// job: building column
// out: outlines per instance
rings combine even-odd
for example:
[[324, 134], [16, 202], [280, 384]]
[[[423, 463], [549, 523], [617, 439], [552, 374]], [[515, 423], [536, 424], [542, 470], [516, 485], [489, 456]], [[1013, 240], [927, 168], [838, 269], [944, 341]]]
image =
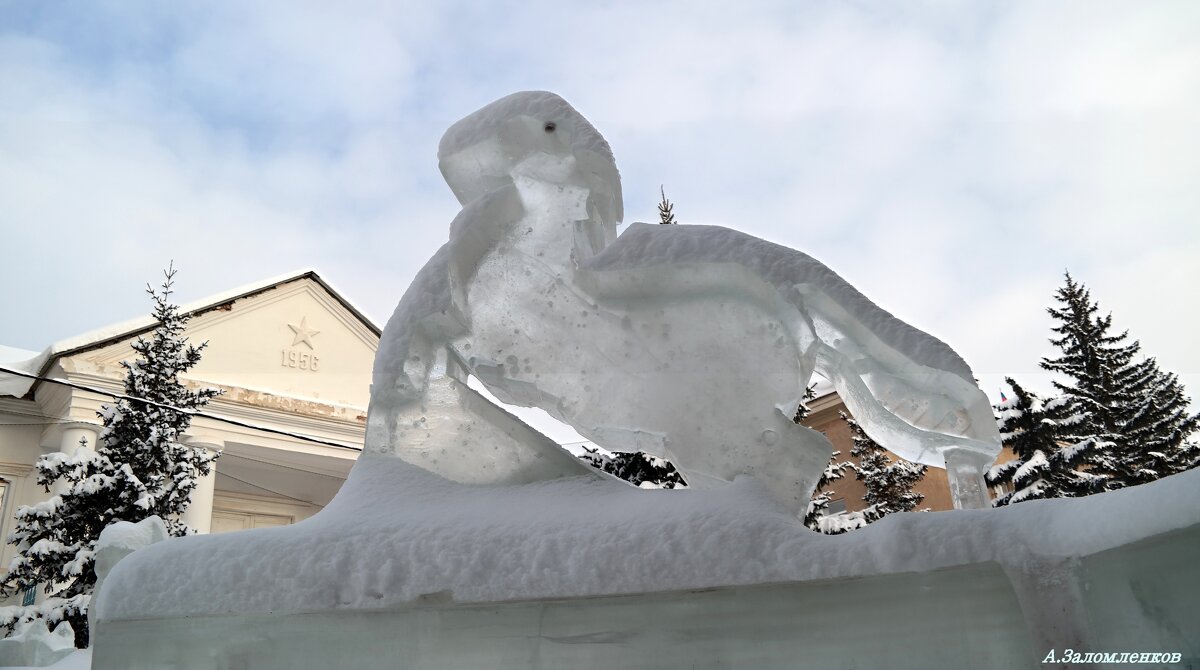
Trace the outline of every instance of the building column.
[[[196, 486], [191, 493], [190, 501], [181, 518], [182, 522], [191, 528], [198, 534], [207, 534], [211, 532], [213, 507], [215, 492], [216, 464], [214, 461], [208, 475], [198, 477]], [[211, 439], [200, 440], [185, 438], [184, 442], [191, 447], [203, 448], [211, 451], [218, 452], [222, 450], [223, 444], [214, 443]]]
[[[81, 421], [64, 424], [61, 436], [59, 450], [69, 458], [76, 455], [81, 446], [81, 440], [86, 440], [86, 448], [96, 451], [99, 432], [101, 427], [97, 425]], [[61, 495], [68, 490], [70, 484], [65, 478], [57, 480], [52, 487], [51, 495]]]
[[984, 473], [991, 463], [991, 458], [971, 450], [953, 447], [942, 451], [945, 458], [946, 471], [954, 509], [984, 509], [992, 506], [984, 478]]
[[64, 425], [62, 433], [60, 451], [69, 457], [75, 455], [80, 445], [81, 439], [86, 439], [88, 447], [95, 451], [98, 447], [97, 442], [101, 426], [85, 422], [71, 422]]

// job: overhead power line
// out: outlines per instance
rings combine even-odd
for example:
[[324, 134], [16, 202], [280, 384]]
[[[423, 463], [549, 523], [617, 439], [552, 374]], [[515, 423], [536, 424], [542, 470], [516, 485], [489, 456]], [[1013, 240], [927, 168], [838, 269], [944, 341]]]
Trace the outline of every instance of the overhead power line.
[[226, 472], [218, 472], [217, 475], [224, 476], [251, 487], [291, 500], [315, 506], [323, 509], [325, 506], [310, 500], [294, 497], [281, 492], [237, 477]]

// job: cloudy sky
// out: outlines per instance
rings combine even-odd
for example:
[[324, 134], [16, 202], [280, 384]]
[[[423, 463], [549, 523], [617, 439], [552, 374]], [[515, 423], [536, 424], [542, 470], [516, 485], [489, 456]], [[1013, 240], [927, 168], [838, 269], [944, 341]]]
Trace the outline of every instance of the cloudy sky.
[[0, 297], [0, 344], [28, 349], [147, 312], [143, 289], [172, 258], [180, 271], [177, 295], [183, 302], [298, 268], [313, 267], [382, 325], [419, 266], [444, 241], [457, 206], [436, 168], [436, 143], [448, 124], [497, 97], [522, 89], [553, 89], [575, 104], [610, 140], [623, 175], [627, 221], [655, 220], [659, 185], [663, 183], [682, 223], [724, 224], [807, 252], [824, 261], [886, 309], [952, 344], [968, 360], [993, 398], [1005, 373], [1043, 387], [1036, 361], [1051, 352], [1046, 307], [1068, 268], [1165, 368], [1182, 373], [1193, 394], [1200, 392], [1195, 291], [1200, 279], [1200, 3], [859, 2], [517, 2], [207, 3], [107, 2], [21, 3], [0, 1], [0, 232], [5, 288]]

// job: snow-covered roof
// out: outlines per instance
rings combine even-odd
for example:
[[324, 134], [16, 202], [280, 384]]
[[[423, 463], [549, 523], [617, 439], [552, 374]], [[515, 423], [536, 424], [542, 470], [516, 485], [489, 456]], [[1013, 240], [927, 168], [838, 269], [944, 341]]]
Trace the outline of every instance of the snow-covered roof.
[[[29, 375], [36, 374], [42, 367], [49, 352], [40, 353], [0, 345], [0, 367]], [[24, 396], [32, 385], [34, 380], [24, 377], [5, 373], [0, 370], [0, 396], [12, 396], [19, 397]]]
[[[147, 315], [100, 328], [55, 342], [40, 353], [0, 346], [0, 367], [28, 374], [42, 376], [58, 357], [96, 348], [141, 334], [154, 328], [158, 323]], [[307, 268], [265, 279], [225, 291], [181, 305], [180, 312], [193, 317], [278, 286], [307, 278], [316, 282], [374, 333], [380, 335], [381, 329], [328, 282], [319, 276], [315, 269]], [[21, 397], [29, 393], [36, 383], [36, 380], [0, 372], [0, 395]]]
[[1, 345], [0, 346], [0, 361], [21, 361], [30, 359], [39, 355], [39, 352]]

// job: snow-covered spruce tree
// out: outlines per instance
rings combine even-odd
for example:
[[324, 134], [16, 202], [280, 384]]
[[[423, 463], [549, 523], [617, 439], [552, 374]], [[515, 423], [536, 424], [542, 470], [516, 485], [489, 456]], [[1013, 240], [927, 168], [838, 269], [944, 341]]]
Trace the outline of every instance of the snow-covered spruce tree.
[[673, 204], [666, 198], [664, 189], [660, 186], [661, 201], [658, 206], [660, 217], [660, 224], [672, 225], [677, 223], [673, 213]]
[[[846, 467], [853, 467], [849, 461], [839, 461], [840, 451], [835, 450], [815, 487], [803, 520], [804, 525], [812, 530], [834, 534], [845, 532], [843, 528], [831, 528], [828, 523], [822, 523], [822, 519], [828, 516], [828, 509], [834, 493], [826, 490], [833, 482], [844, 478]], [[793, 418], [795, 424], [800, 424], [811, 414], [807, 403], [815, 399], [815, 384], [806, 387], [805, 392]]]
[[578, 457], [592, 466], [642, 488], [673, 489], [687, 487], [686, 482], [670, 462], [643, 452], [607, 452], [583, 446], [585, 453]]
[[842, 479], [845, 475], [846, 468], [854, 468], [850, 461], [838, 461], [841, 451], [833, 450], [830, 460], [817, 483], [803, 519], [804, 525], [812, 530], [829, 534], [839, 534], [846, 531], [846, 528], [836, 525], [831, 525], [825, 520], [829, 517], [828, 510], [834, 492], [826, 490], [833, 482]]
[[1055, 294], [1058, 305], [1047, 310], [1057, 322], [1051, 342], [1063, 352], [1057, 358], [1041, 360], [1042, 369], [1067, 375], [1071, 383], [1054, 382], [1054, 386], [1071, 402], [1075, 412], [1083, 416], [1078, 435], [1092, 438], [1095, 444], [1083, 461], [1088, 472], [1105, 478], [1104, 489], [1108, 490], [1143, 483], [1197, 466], [1197, 446], [1187, 440], [1200, 426], [1200, 415], [1188, 413], [1189, 400], [1174, 374], [1161, 372], [1153, 358], [1141, 358], [1139, 341], [1128, 342], [1128, 331], [1111, 334], [1112, 315], [1098, 316], [1099, 308], [1087, 288], [1066, 273], [1064, 285]]
[[169, 266], [159, 292], [147, 286], [154, 306], [152, 315], [158, 324], [150, 339], [138, 338], [132, 346], [139, 358], [120, 363], [125, 370], [124, 397], [100, 411], [102, 423], [98, 446], [82, 444], [75, 455], [45, 454], [37, 463], [38, 481], [48, 491], [57, 484], [66, 488], [46, 501], [17, 509], [17, 525], [7, 539], [18, 550], [0, 587], [4, 595], [41, 586], [50, 597], [43, 603], [10, 613], [0, 624], [10, 629], [22, 620], [45, 618], [52, 629], [61, 619], [69, 621], [76, 633], [76, 646], [85, 647], [88, 641], [87, 609], [95, 583], [94, 548], [102, 529], [117, 521], [137, 522], [154, 515], [163, 518], [171, 535], [185, 535], [191, 531], [179, 520], [199, 477], [210, 474], [216, 454], [181, 444], [178, 440], [191, 423], [190, 411], [202, 407], [219, 392], [211, 389], [191, 390], [180, 382], [179, 375], [196, 365], [206, 344], [191, 346], [183, 335], [187, 320], [169, 300], [176, 270]]
[[995, 507], [1035, 499], [1082, 496], [1096, 491], [1103, 487], [1104, 478], [1076, 468], [1097, 445], [1093, 438], [1076, 439], [1074, 433], [1084, 417], [1072, 412], [1070, 401], [1061, 396], [1044, 401], [1035, 394], [1024, 389], [1011, 378], [1005, 378], [1015, 395], [996, 406], [998, 425], [1004, 445], [1015, 453], [1015, 459], [992, 467], [985, 475], [988, 486], [1007, 486], [1012, 489], [992, 501]]
[[852, 431], [854, 445], [849, 453], [859, 459], [858, 465], [854, 466], [856, 479], [863, 482], [866, 490], [863, 500], [869, 506], [861, 513], [869, 523], [892, 513], [913, 511], [925, 497], [914, 490], [914, 485], [923, 478], [927, 470], [926, 466], [912, 463], [898, 458], [894, 460], [889, 458], [887, 450], [872, 440], [855, 421], [842, 412], [841, 416]]
[[1190, 401], [1175, 374], [1162, 372], [1153, 359], [1149, 359], [1149, 384], [1127, 416], [1124, 424], [1127, 447], [1118, 452], [1118, 467], [1126, 486], [1145, 483], [1198, 466], [1200, 462], [1200, 445], [1188, 440], [1200, 424], [1200, 414], [1188, 414]]
[[807, 404], [816, 398], [815, 393], [816, 383], [807, 386], [793, 418], [793, 423], [800, 424], [812, 413]]

